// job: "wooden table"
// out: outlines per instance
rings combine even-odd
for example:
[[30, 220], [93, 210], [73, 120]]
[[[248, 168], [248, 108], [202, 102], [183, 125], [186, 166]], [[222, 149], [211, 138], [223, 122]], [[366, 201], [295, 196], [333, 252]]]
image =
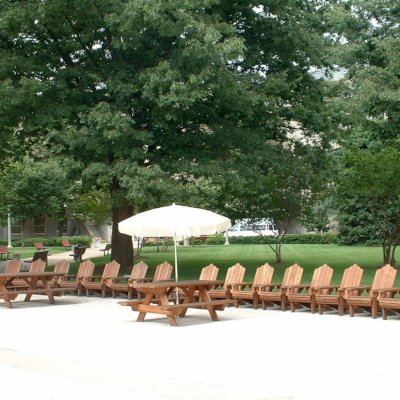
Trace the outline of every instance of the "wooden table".
[[[58, 293], [63, 291], [66, 289], [50, 287], [50, 282], [53, 278], [65, 275], [65, 273], [43, 272], [38, 273], [20, 272], [21, 273], [5, 274], [0, 274], [0, 299], [4, 299], [6, 307], [12, 308], [11, 300], [13, 300], [20, 294], [25, 294], [25, 301], [30, 301], [32, 294], [46, 294], [51, 304], [55, 304], [54, 293]], [[13, 280], [21, 280], [25, 282], [26, 286], [13, 286]]]
[[[207, 309], [213, 321], [219, 320], [216, 310], [223, 310], [227, 304], [234, 304], [234, 300], [230, 299], [225, 299], [211, 300], [207, 290], [222, 282], [219, 281], [191, 280], [189, 281], [165, 281], [149, 283], [137, 283], [133, 286], [137, 291], [144, 294], [144, 299], [120, 302], [119, 304], [126, 306], [130, 306], [132, 310], [139, 311], [139, 315], [136, 321], [143, 322], [147, 313], [152, 313], [166, 315], [171, 325], [177, 326], [176, 317], [184, 317], [188, 308], [194, 308]], [[171, 301], [175, 301], [175, 297], [171, 300], [171, 296], [177, 288], [183, 300], [178, 304], [171, 304]]]

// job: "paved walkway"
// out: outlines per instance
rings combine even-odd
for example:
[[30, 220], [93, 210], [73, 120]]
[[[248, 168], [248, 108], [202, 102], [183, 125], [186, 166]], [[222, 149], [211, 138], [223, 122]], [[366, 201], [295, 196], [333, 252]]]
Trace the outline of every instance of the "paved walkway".
[[[48, 257], [48, 265], [55, 265], [59, 261], [64, 260], [62, 259], [68, 260], [72, 263], [74, 261], [73, 257], [69, 255], [72, 254], [72, 250], [59, 253], [55, 254], [50, 254]], [[103, 246], [98, 248], [87, 248], [82, 258], [83, 260], [87, 259], [92, 258], [103, 256], [103, 252], [98, 249], [103, 248]], [[4, 269], [7, 261], [2, 261], [0, 264], [0, 272], [4, 272]], [[21, 270], [27, 270], [30, 266], [24, 262]], [[26, 258], [22, 260], [31, 260], [31, 258]], [[17, 250], [14, 249], [14, 253], [17, 253]]]
[[45, 400], [49, 399], [70, 400], [76, 396], [106, 400], [111, 398], [153, 400], [277, 400], [398, 399], [400, 391], [398, 374], [400, 319], [396, 318], [372, 320], [369, 315], [340, 317], [335, 313], [312, 315], [309, 311], [283, 312], [277, 309], [265, 311], [248, 308], [229, 308], [219, 314], [221, 321], [213, 323], [204, 310], [189, 310], [187, 317], [178, 321], [179, 327], [170, 327], [165, 317], [153, 315], [144, 323], [136, 322], [137, 313], [117, 304], [122, 299], [68, 296], [57, 298], [55, 305], [51, 305], [42, 297], [34, 295], [31, 302], [15, 301], [13, 309], [7, 309], [0, 300], [1, 335], [0, 348], [0, 373], [4, 391], [11, 387], [14, 399]]

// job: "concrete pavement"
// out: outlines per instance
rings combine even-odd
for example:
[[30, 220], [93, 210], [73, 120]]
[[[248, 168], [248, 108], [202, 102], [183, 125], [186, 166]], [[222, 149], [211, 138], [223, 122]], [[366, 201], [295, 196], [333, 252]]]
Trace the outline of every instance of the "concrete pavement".
[[398, 374], [400, 319], [395, 317], [383, 322], [381, 318], [374, 320], [367, 314], [351, 318], [347, 315], [340, 317], [333, 312], [315, 316], [308, 311], [253, 310], [249, 307], [230, 308], [218, 313], [221, 320], [213, 323], [205, 310], [189, 310], [186, 318], [178, 320], [179, 327], [171, 327], [164, 316], [149, 315], [144, 323], [136, 322], [137, 312], [117, 304], [122, 299], [68, 296], [57, 298], [55, 305], [50, 305], [42, 296], [33, 296], [31, 303], [15, 300], [13, 309], [7, 309], [0, 300], [0, 317], [2, 324], [0, 346], [0, 372], [4, 388], [11, 388], [14, 399], [71, 399], [76, 396], [100, 399], [118, 398], [139, 398], [145, 400], [219, 400], [223, 399], [242, 400], [313, 400], [398, 398], [400, 389]]

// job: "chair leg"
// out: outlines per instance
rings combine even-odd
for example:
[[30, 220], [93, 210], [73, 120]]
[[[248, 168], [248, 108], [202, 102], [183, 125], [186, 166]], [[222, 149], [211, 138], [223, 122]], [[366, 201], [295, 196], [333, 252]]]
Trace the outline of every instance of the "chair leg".
[[291, 312], [295, 312], [296, 308], [296, 306], [294, 302], [290, 302], [290, 304]]
[[312, 298], [311, 301], [311, 312], [313, 315], [316, 311], [316, 303], [314, 298]]
[[355, 307], [353, 305], [349, 305], [349, 311], [350, 317], [354, 317], [355, 311]]
[[322, 315], [324, 311], [324, 305], [322, 304], [318, 304], [318, 306], [319, 314]]
[[378, 303], [376, 299], [374, 297], [372, 300], [372, 304], [371, 308], [372, 318], [375, 319], [377, 318], [378, 312]]
[[282, 295], [281, 300], [281, 309], [282, 311], [286, 311], [287, 309], [287, 299], [286, 295]]
[[388, 312], [389, 311], [385, 308], [382, 308], [382, 318], [383, 320], [387, 320]]

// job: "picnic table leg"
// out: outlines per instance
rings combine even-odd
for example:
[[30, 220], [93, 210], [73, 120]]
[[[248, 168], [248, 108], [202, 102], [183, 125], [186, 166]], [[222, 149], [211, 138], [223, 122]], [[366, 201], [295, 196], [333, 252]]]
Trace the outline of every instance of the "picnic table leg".
[[[13, 308], [10, 298], [7, 294], [6, 294], [2, 296], [3, 299], [7, 308]], [[0, 290], [1, 292], [5, 292], [7, 290], [6, 286], [3, 282], [1, 283], [0, 284]], [[15, 295], [14, 299], [16, 297]]]
[[50, 283], [49, 279], [47, 277], [42, 280], [45, 289], [49, 290], [46, 292], [49, 299], [50, 304], [55, 304], [55, 301], [53, 293], [51, 290]]
[[[161, 293], [159, 296], [159, 300], [162, 306], [168, 306], [169, 304], [169, 302], [166, 293]], [[175, 317], [170, 315], [167, 315], [167, 317], [171, 326], [177, 326], [177, 323]]]
[[[153, 297], [153, 294], [151, 293], [147, 293], [149, 294], [146, 294], [144, 299], [143, 302], [144, 305], [149, 305]], [[138, 322], [143, 322], [145, 318], [146, 314], [146, 312], [140, 312], [137, 319]]]
[[[37, 283], [38, 279], [37, 277], [35, 278], [31, 277], [33, 278], [24, 278], [25, 281], [28, 285], [28, 290], [30, 289], [34, 289]], [[26, 294], [24, 301], [27, 302], [29, 302], [31, 298], [32, 294]]]
[[[183, 301], [182, 304], [189, 303], [193, 301], [193, 296], [195, 288], [194, 287], [189, 289], [184, 288], [180, 289], [184, 292], [185, 296]], [[179, 314], [179, 317], [185, 317], [187, 310], [187, 308], [183, 308]]]
[[[199, 289], [199, 297], [200, 301], [211, 301], [211, 299], [205, 287], [200, 286]], [[219, 319], [215, 309], [215, 306], [211, 305], [210, 304], [207, 308], [211, 317], [212, 320], [215, 321], [219, 321]]]

